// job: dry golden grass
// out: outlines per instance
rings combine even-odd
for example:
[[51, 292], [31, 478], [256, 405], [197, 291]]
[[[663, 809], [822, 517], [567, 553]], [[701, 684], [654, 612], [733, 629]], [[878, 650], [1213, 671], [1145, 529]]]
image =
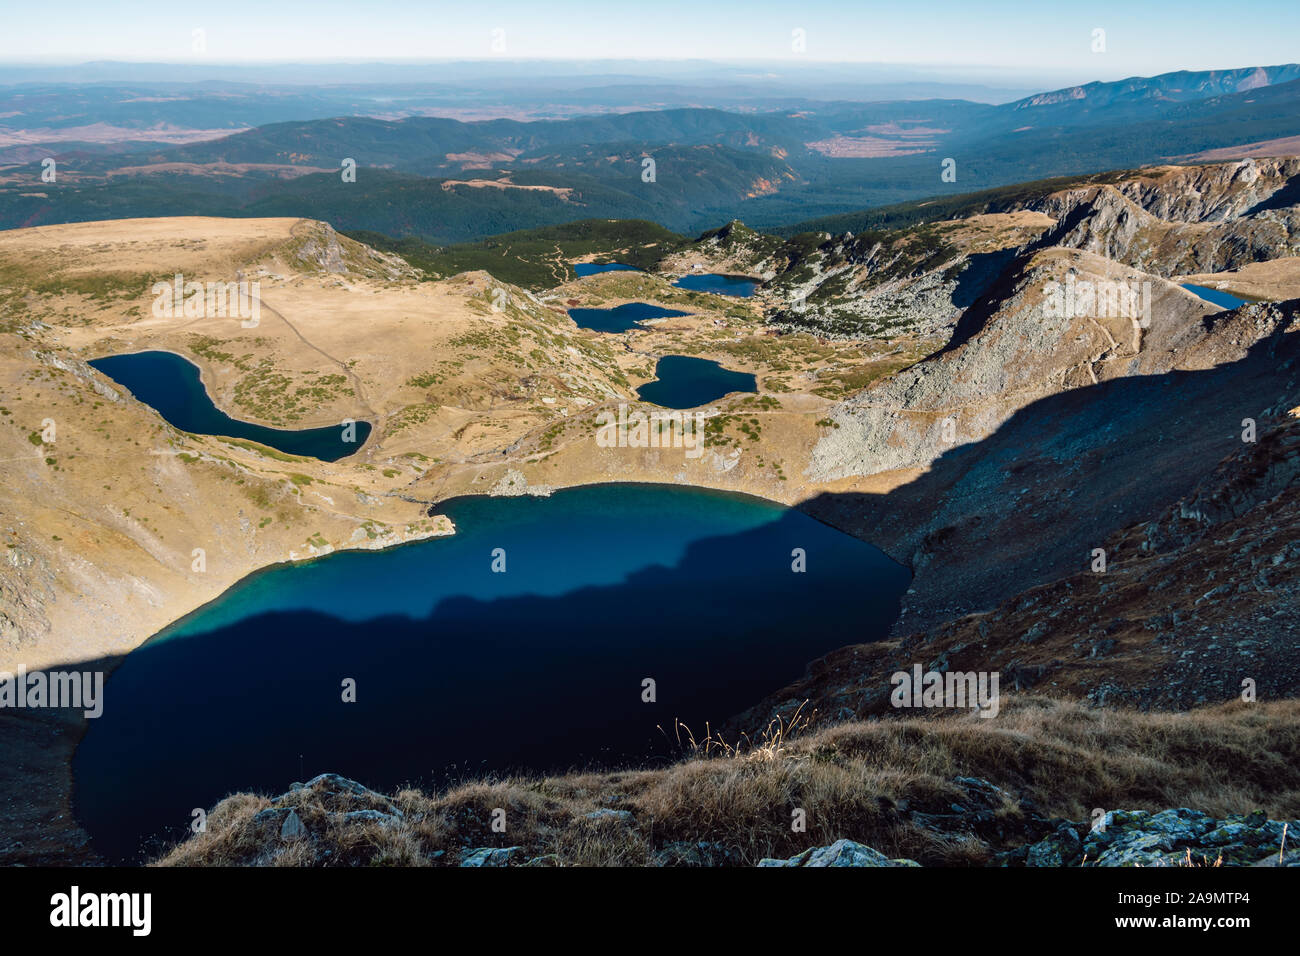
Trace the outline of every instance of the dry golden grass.
[[[390, 800], [403, 814], [399, 824], [341, 823], [344, 810], [389, 809], [389, 799], [349, 796], [327, 800], [309, 788], [294, 792], [279, 806], [294, 806], [314, 839], [281, 841], [277, 833], [255, 832], [251, 819], [270, 802], [244, 793], [227, 798], [212, 811], [207, 831], [171, 849], [160, 865], [388, 865], [457, 864], [465, 848], [522, 846], [524, 856], [548, 865], [649, 865], [668, 844], [705, 842], [725, 849], [728, 861], [750, 865], [765, 856], [785, 856], [847, 836], [894, 857], [907, 857], [928, 865], [979, 865], [997, 850], [1013, 845], [1031, 807], [1044, 816], [1084, 820], [1093, 807], [1155, 810], [1185, 805], [1218, 816], [1263, 809], [1272, 819], [1300, 817], [1300, 701], [1221, 705], [1178, 715], [1095, 709], [1038, 696], [1005, 699], [1000, 717], [913, 718], [844, 724], [773, 744], [772, 737], [745, 751], [689, 759], [662, 769], [469, 783], [438, 795], [403, 789]], [[928, 827], [911, 815], [949, 814], [951, 804], [967, 798], [956, 777], [981, 777], [1005, 791], [976, 832]], [[791, 832], [791, 811], [806, 810], [807, 832]], [[492, 832], [492, 811], [505, 809], [507, 832]], [[630, 811], [631, 818], [588, 815], [601, 808]]]
[[[0, 669], [53, 667], [105, 654], [123, 654], [257, 569], [308, 556], [318, 536], [337, 550], [422, 537], [428, 502], [487, 492], [510, 470], [520, 470], [531, 484], [569, 487], [614, 480], [684, 484], [744, 492], [791, 504], [822, 491], [801, 473], [829, 400], [806, 391], [805, 370], [842, 361], [856, 365], [894, 346], [853, 343], [811, 347], [811, 337], [767, 337], [755, 312], [719, 297], [686, 293], [657, 278], [642, 279], [670, 298], [686, 298], [690, 317], [636, 332], [636, 352], [606, 334], [578, 328], [556, 302], [545, 304], [480, 272], [427, 283], [388, 269], [349, 240], [325, 234], [326, 225], [306, 220], [181, 217], [62, 225], [6, 231], [0, 239], [0, 512], [24, 515], [16, 540], [24, 559], [0, 564], [0, 573], [16, 592], [43, 596], [17, 624], [22, 642], [0, 642]], [[690, 460], [653, 449], [596, 447], [595, 415], [631, 397], [661, 354], [699, 355], [773, 379], [784, 376], [779, 408], [750, 409], [763, 418], [762, 436], [734, 460], [724, 447]], [[117, 402], [94, 390], [107, 380], [78, 363], [109, 354], [155, 349], [173, 351], [197, 363], [212, 401], [234, 418], [287, 429], [366, 419], [376, 427], [361, 450], [336, 462], [294, 460], [247, 443], [177, 432], [122, 390]], [[250, 330], [236, 317], [154, 316], [153, 282], [179, 274], [196, 281], [230, 281], [240, 274], [259, 284], [260, 323]], [[58, 422], [58, 449], [34, 449], [29, 437], [47, 416]], [[583, 283], [611, 296], [631, 280], [614, 276]], [[191, 573], [191, 550], [206, 548], [206, 571]], [[332, 249], [348, 272], [323, 271]], [[719, 407], [738, 412], [751, 397], [734, 396]]]

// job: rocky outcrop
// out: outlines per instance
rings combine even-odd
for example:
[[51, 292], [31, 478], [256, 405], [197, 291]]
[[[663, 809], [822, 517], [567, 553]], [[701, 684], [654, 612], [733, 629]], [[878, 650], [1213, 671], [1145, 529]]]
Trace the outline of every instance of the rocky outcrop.
[[346, 237], [341, 237], [329, 223], [312, 220], [303, 220], [294, 227], [294, 239], [282, 253], [294, 271], [310, 274], [326, 273], [341, 276], [364, 277], [392, 281], [417, 278], [418, 272], [399, 256], [382, 252]]
[[526, 476], [517, 469], [512, 468], [507, 470], [488, 492], [491, 497], [519, 497], [523, 496], [548, 497], [554, 492], [554, 488], [545, 484], [530, 484]]
[[1296, 189], [1300, 179], [1300, 158], [1241, 161], [1201, 167], [1176, 167], [1140, 174], [1116, 183], [1060, 191], [1027, 204], [1057, 221], [1034, 242], [1033, 248], [1065, 247], [1084, 250], [1160, 276], [1228, 271], [1250, 263], [1294, 256], [1300, 251], [1300, 208]]
[[[1242, 814], [1219, 819], [1186, 807], [1154, 812], [1139, 810], [1112, 810], [1098, 816], [1092, 824], [1058, 821], [1051, 837], [996, 855], [994, 862], [1005, 866], [1055, 867], [1091, 867], [1300, 866], [1300, 837], [1287, 852], [1282, 834], [1300, 834], [1300, 821], [1268, 820], [1264, 813]], [[880, 867], [919, 866], [912, 860], [890, 858], [872, 848], [845, 838], [827, 846], [810, 848], [789, 859], [763, 859], [759, 867]]]
[[[1269, 820], [1263, 812], [1216, 817], [1191, 809], [1097, 811], [1089, 824], [1041, 815], [1031, 800], [1021, 799], [983, 779], [961, 776], [952, 780], [954, 796], [892, 801], [880, 794], [870, 798], [893, 814], [898, 822], [925, 833], [930, 845], [960, 844], [983, 848], [966, 862], [997, 866], [1175, 866], [1300, 865], [1300, 853], [1290, 849], [1287, 834], [1300, 833], [1300, 821]], [[220, 843], [220, 857], [168, 858], [171, 863], [338, 866], [431, 864], [464, 868], [566, 866], [564, 847], [595, 839], [615, 849], [622, 840], [640, 840], [632, 813], [605, 808], [518, 834], [525, 842], [498, 847], [469, 844], [453, 850], [420, 847], [421, 840], [436, 833], [444, 821], [441, 814], [398, 810], [393, 801], [414, 798], [409, 792], [390, 799], [338, 774], [325, 774], [297, 785], [233, 827], [221, 804], [212, 812], [213, 825], [223, 832], [192, 837], [190, 843]], [[812, 846], [789, 857], [763, 857], [758, 867], [920, 867], [913, 859], [893, 857], [850, 837]], [[658, 866], [721, 867], [745, 865], [743, 853], [723, 841], [666, 842], [649, 856], [628, 861]], [[542, 852], [553, 846], [562, 852]]]
[[949, 332], [969, 304], [989, 287], [1014, 256], [1017, 249], [1051, 223], [1046, 217], [1023, 214], [1016, 216], [976, 216], [966, 221], [923, 225], [915, 228], [833, 236], [795, 237], [767, 255], [756, 266], [768, 282], [758, 295], [768, 307], [767, 323], [782, 331], [805, 331], [829, 338], [890, 337], [904, 332], [928, 336]]
[[1117, 185], [1119, 192], [1156, 218], [1173, 222], [1192, 223], [1225, 222], [1245, 216], [1275, 200], [1285, 205], [1285, 196], [1278, 197], [1300, 173], [1300, 157], [1247, 159], [1236, 162], [1191, 166], [1177, 166], [1144, 170]]
[[[1031, 586], [1079, 571], [1108, 535], [1152, 516], [1185, 494], [1228, 453], [1240, 448], [1243, 422], [1277, 414], [1299, 400], [1295, 362], [1300, 301], [1252, 304], [1227, 312], [1215, 309], [1173, 284], [1088, 252], [1051, 248], [1025, 254], [963, 315], [947, 348], [842, 402], [830, 415], [834, 427], [821, 434], [805, 474], [820, 482], [888, 476], [889, 493], [822, 495], [803, 503], [805, 511], [881, 546], [916, 574], [894, 632], [902, 636], [992, 606]], [[1136, 288], [1150, 304], [1140, 316], [1078, 298], [1072, 307], [1048, 290], [1086, 285]]]
[[1153, 257], [1149, 238], [1143, 234], [1152, 232], [1159, 223], [1157, 218], [1126, 197], [1115, 186], [1103, 185], [1056, 194], [1037, 205], [1039, 209], [1056, 220], [1056, 224], [1042, 235], [1034, 245], [1038, 248], [1064, 247], [1083, 250], [1108, 259], [1145, 264]]
[[[965, 316], [952, 346], [845, 401], [832, 416], [838, 427], [822, 437], [814, 451], [807, 474], [821, 481], [927, 465], [954, 447], [985, 439], [1015, 412], [1040, 398], [1123, 376], [1162, 374], [1177, 366], [1182, 352], [1214, 332], [1202, 322], [1211, 307], [1173, 284], [1086, 253], [1053, 250], [1025, 257]], [[1049, 291], [1068, 285], [1126, 285], [1150, 300], [1125, 316], [1108, 305], [1078, 306], [1065, 315]]]
[[812, 848], [788, 859], [763, 859], [757, 866], [765, 867], [915, 867], [920, 865], [913, 861], [904, 859], [892, 859], [876, 850], [851, 840], [841, 839], [829, 846]]
[[[1261, 812], [1216, 819], [1195, 809], [1177, 808], [1154, 813], [1140, 810], [1111, 810], [1097, 816], [1092, 823], [1061, 823], [1050, 837], [998, 856], [1003, 865], [1108, 867], [1125, 866], [1159, 867], [1180, 866], [1300, 866], [1297, 838], [1300, 834], [1300, 820], [1286, 821], [1270, 820]], [[1284, 829], [1289, 837], [1284, 846]]]
[[14, 652], [24, 645], [32, 645], [50, 632], [50, 625], [47, 615], [47, 604], [55, 598], [56, 577], [44, 555], [38, 550], [21, 527], [10, 526], [4, 529], [5, 549], [0, 559], [0, 650]]
[[480, 848], [465, 851], [462, 861], [459, 866], [467, 868], [494, 867], [501, 867], [510, 866], [513, 859], [523, 852], [523, 847], [514, 846], [505, 848]]
[[984, 215], [859, 234], [797, 236], [779, 245], [735, 225], [703, 236], [696, 248], [706, 256], [726, 249], [767, 282], [759, 297], [768, 305], [768, 321], [777, 328], [834, 337], [895, 334], [904, 330], [933, 335], [949, 328], [1019, 252], [1060, 248], [1078, 249], [1159, 277], [1227, 271], [1300, 253], [1300, 159], [1292, 157], [1189, 166], [1170, 166], [1081, 178], [1077, 186], [985, 204]]
[[122, 402], [122, 396], [105, 378], [85, 362], [66, 354], [61, 355], [52, 351], [37, 349], [31, 351], [32, 357], [41, 364], [66, 372], [94, 391], [99, 396], [111, 402]]

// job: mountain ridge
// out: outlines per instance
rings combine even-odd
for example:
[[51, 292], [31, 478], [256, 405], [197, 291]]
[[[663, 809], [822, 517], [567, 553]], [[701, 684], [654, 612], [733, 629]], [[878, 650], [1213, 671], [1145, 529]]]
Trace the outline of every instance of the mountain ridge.
[[[468, 203], [439, 189], [441, 183], [471, 179], [568, 190], [586, 204], [585, 217], [649, 218], [674, 231], [697, 231], [737, 217], [763, 228], [816, 228], [807, 221], [818, 212], [872, 218], [851, 210], [1103, 168], [1124, 168], [1253, 143], [1281, 142], [1297, 134], [1294, 118], [1300, 98], [1300, 66], [1290, 65], [1177, 75], [1087, 85], [1083, 98], [1042, 93], [1060, 102], [994, 106], [963, 101], [823, 102], [807, 108], [738, 112], [709, 108], [679, 108], [537, 120], [343, 117], [274, 123], [215, 139], [158, 149], [139, 143], [126, 154], [54, 149], [63, 179], [56, 190], [40, 182], [42, 169], [30, 145], [14, 146], [24, 164], [0, 170], [0, 227], [163, 214], [291, 215], [331, 221], [343, 230], [367, 230], [448, 242], [479, 239], [510, 228], [550, 225], [581, 217], [561, 203], [521, 200], [504, 187]], [[350, 158], [360, 170], [351, 199], [324, 169], [339, 169]], [[958, 164], [955, 182], [939, 176], [947, 159]]]

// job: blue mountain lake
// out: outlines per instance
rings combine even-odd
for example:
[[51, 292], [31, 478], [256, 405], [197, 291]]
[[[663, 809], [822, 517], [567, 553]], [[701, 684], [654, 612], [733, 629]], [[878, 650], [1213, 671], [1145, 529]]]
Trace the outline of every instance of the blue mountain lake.
[[648, 319], [686, 316], [690, 313], [659, 307], [646, 303], [632, 302], [612, 308], [576, 308], [567, 310], [569, 315], [579, 327], [605, 332], [619, 333], [638, 328], [641, 321]]
[[725, 369], [717, 362], [693, 357], [672, 355], [659, 358], [656, 367], [656, 379], [636, 389], [640, 399], [666, 408], [679, 409], [693, 408], [716, 400], [732, 392], [756, 392], [756, 377], [752, 374]]
[[582, 277], [609, 272], [626, 271], [642, 271], [635, 267], [619, 263], [577, 263], [572, 266], [577, 277]]
[[1236, 308], [1247, 303], [1247, 301], [1224, 291], [1208, 287], [1184, 283], [1181, 287], [1209, 302], [1225, 309], [1231, 309]]
[[215, 406], [201, 380], [200, 369], [182, 356], [167, 351], [146, 351], [91, 360], [89, 364], [127, 389], [140, 401], [153, 407], [168, 423], [181, 430], [193, 433], [250, 440], [286, 453], [334, 461], [356, 452], [363, 446], [371, 430], [370, 422], [356, 422], [354, 441], [348, 442], [342, 425], [299, 430], [281, 430], [233, 419]]
[[738, 276], [718, 274], [701, 274], [686, 275], [673, 282], [674, 286], [688, 290], [740, 297], [751, 297], [761, 283], [757, 280]]
[[[74, 810], [101, 854], [129, 862], [157, 849], [157, 839], [182, 837], [196, 807], [208, 808], [232, 790], [282, 793], [290, 782], [333, 770], [374, 787], [441, 786], [484, 773], [654, 764], [679, 754], [673, 720], [685, 721], [698, 737], [801, 675], [807, 662], [841, 645], [883, 638], [896, 616], [909, 573], [877, 549], [794, 510], [751, 497], [674, 486], [613, 484], [562, 490], [547, 498], [459, 498], [440, 506], [457, 526], [457, 534], [377, 552], [340, 552], [309, 563], [277, 566], [253, 575], [128, 655], [105, 682], [103, 715], [90, 724], [74, 756]], [[356, 702], [342, 701], [343, 681], [355, 680]], [[792, 549], [806, 554], [806, 571], [792, 570]], [[644, 680], [654, 680], [654, 701], [643, 701]], [[494, 551], [505, 563], [505, 572], [493, 572]]]

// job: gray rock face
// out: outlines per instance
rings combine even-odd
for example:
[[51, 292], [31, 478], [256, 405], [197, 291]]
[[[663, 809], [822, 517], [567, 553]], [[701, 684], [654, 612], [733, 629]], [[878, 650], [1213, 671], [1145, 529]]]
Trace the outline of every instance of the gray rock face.
[[[1154, 320], [1135, 337], [1119, 321], [1047, 316], [1038, 290], [1070, 262], [1088, 265], [1087, 275], [1104, 275], [1104, 259], [1056, 250], [1024, 263], [1012, 289], [1000, 289], [994, 312], [976, 320], [964, 341], [838, 404], [829, 416], [838, 427], [824, 431], [811, 457], [807, 477], [821, 481], [888, 474], [888, 494], [822, 495], [801, 506], [821, 520], [868, 539], [915, 572], [894, 634], [905, 636], [995, 605], [1036, 585], [1085, 569], [1081, 540], [1096, 548], [1109, 534], [1152, 517], [1193, 490], [1200, 477], [1239, 447], [1242, 418], [1297, 399], [1293, 371], [1300, 314], [1294, 303], [1261, 303], [1215, 313], [1166, 281], [1150, 277]], [[1193, 405], [1207, 412], [1192, 423], [1187, 410]], [[1133, 488], [1118, 502], [1113, 488]]]
[[[1176, 366], [1180, 351], [1191, 350], [1214, 332], [1202, 322], [1210, 307], [1169, 282], [1086, 255], [1060, 251], [1022, 260], [981, 314], [973, 310], [969, 338], [856, 395], [835, 408], [831, 417], [838, 427], [824, 434], [816, 446], [807, 473], [817, 481], [925, 466], [954, 449], [989, 436], [1018, 410], [1041, 398], [1115, 378], [1162, 374]], [[1055, 314], [1044, 292], [1053, 283], [1062, 286], [1069, 277], [1077, 282], [1133, 283], [1150, 289], [1151, 317], [1146, 329], [1120, 315]]]
[[97, 394], [111, 402], [119, 403], [123, 400], [121, 394], [107, 381], [106, 377], [81, 360], [62, 356], [50, 351], [33, 350], [32, 355], [40, 362], [68, 373], [90, 386]]
[[555, 491], [551, 486], [543, 484], [531, 485], [525, 475], [517, 469], [512, 468], [507, 470], [488, 492], [489, 496], [496, 497], [518, 497], [526, 495], [541, 497], [548, 497]]
[[282, 840], [296, 839], [305, 836], [307, 832], [306, 828], [298, 814], [294, 810], [290, 810], [285, 816], [280, 831], [280, 836]]
[[1115, 184], [1064, 190], [1029, 204], [1032, 208], [1058, 220], [1034, 245], [1035, 249], [1056, 246], [1086, 250], [1158, 275], [1227, 271], [1249, 263], [1294, 256], [1300, 248], [1300, 210], [1278, 195], [1300, 171], [1300, 159], [1253, 160], [1152, 172]]
[[[1022, 851], [1025, 866], [1159, 866], [1277, 865], [1284, 825], [1289, 834], [1300, 834], [1300, 821], [1272, 821], [1260, 813], [1215, 819], [1202, 812], [1184, 808], [1174, 808], [1154, 813], [1138, 810], [1109, 811], [1090, 830], [1086, 824], [1062, 824], [1052, 836], [1019, 851], [1004, 855], [1005, 862], [1015, 862]], [[1283, 858], [1282, 866], [1298, 865], [1295, 851]]]
[[1290, 179], [1300, 174], [1300, 158], [1248, 159], [1220, 164], [1184, 167], [1166, 177], [1132, 179], [1118, 186], [1124, 195], [1158, 218], [1178, 222], [1222, 222], [1248, 215], [1257, 207], [1268, 204], [1288, 183]]
[[339, 236], [332, 226], [325, 222], [304, 220], [295, 230], [296, 243], [286, 250], [295, 267], [304, 271], [342, 276], [367, 276], [391, 280], [415, 278], [417, 273], [406, 261], [395, 255], [378, 251], [348, 238]]
[[[358, 782], [334, 773], [323, 773], [304, 783], [294, 783], [288, 791], [273, 798], [270, 806], [254, 815], [250, 824], [260, 840], [270, 849], [285, 841], [307, 840], [321, 858], [329, 857], [332, 851], [327, 848], [329, 841], [320, 839], [325, 828], [370, 825], [397, 826], [404, 818], [402, 811], [390, 802], [389, 798], [366, 787]], [[323, 826], [319, 812], [308, 807], [316, 807], [325, 811], [327, 823]], [[310, 828], [303, 818], [304, 814], [313, 822]]]
[[288, 840], [312, 836], [294, 808], [284, 807], [271, 807], [257, 813], [252, 820], [252, 825], [268, 842], [275, 839]]
[[308, 781], [301, 789], [307, 789], [320, 790], [333, 795], [345, 793], [363, 797], [371, 797], [386, 800], [382, 795], [353, 780], [334, 773], [322, 773]]
[[913, 861], [902, 859], [891, 859], [874, 849], [848, 839], [841, 839], [826, 847], [810, 848], [795, 856], [785, 860], [767, 858], [760, 861], [759, 867], [914, 867], [920, 865]]
[[351, 811], [343, 814], [342, 821], [346, 824], [369, 822], [377, 823], [383, 826], [393, 826], [400, 822], [401, 816], [370, 809]]
[[737, 853], [720, 843], [704, 841], [693, 842], [675, 841], [664, 845], [655, 856], [657, 866], [711, 867], [735, 865], [740, 861]]
[[47, 616], [47, 606], [55, 597], [56, 575], [44, 553], [33, 539], [12, 524], [0, 529], [6, 533], [9, 546], [4, 557], [0, 559], [0, 649], [13, 650], [23, 645], [35, 643], [50, 632], [51, 626]]
[[516, 856], [523, 852], [523, 848], [518, 846], [504, 848], [482, 848], [465, 850], [460, 867], [502, 867], [510, 865]]

